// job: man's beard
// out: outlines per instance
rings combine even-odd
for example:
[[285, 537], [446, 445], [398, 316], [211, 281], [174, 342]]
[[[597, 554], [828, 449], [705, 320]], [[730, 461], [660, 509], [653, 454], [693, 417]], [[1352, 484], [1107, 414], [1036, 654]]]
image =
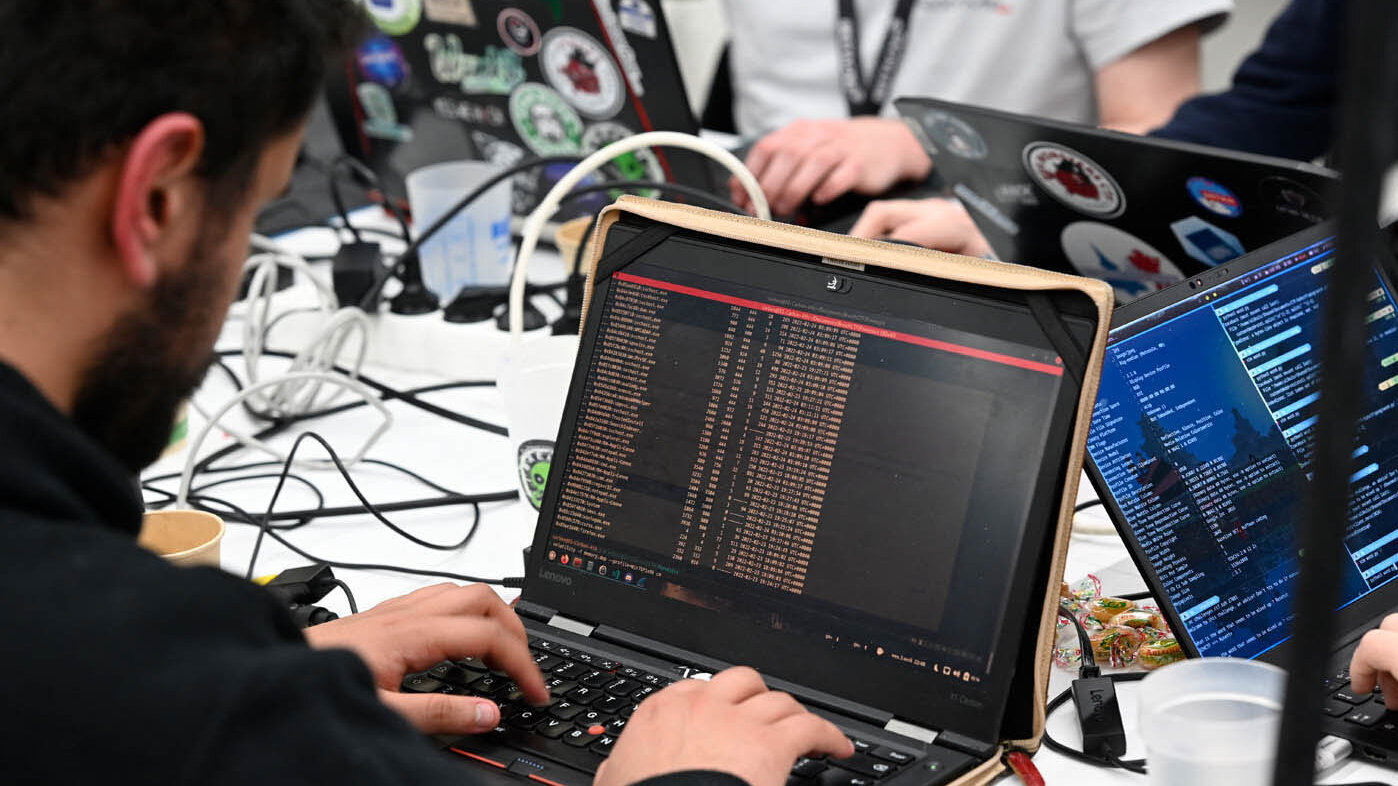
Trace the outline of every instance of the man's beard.
[[180, 404], [197, 388], [213, 360], [212, 345], [226, 308], [223, 263], [211, 257], [213, 233], [205, 233], [195, 243], [192, 257], [181, 269], [159, 278], [148, 294], [146, 305], [120, 318], [91, 367], [87, 370], [76, 394], [72, 418], [79, 428], [108, 450], [121, 465], [134, 475], [156, 460], [168, 444]]

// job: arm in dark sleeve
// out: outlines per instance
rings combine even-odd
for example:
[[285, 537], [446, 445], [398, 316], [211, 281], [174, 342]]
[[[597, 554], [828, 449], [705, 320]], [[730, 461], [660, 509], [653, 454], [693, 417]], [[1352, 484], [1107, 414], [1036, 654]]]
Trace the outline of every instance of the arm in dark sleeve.
[[1222, 93], [1200, 96], [1184, 103], [1165, 126], [1152, 132], [1153, 136], [1299, 160], [1309, 160], [1324, 154], [1331, 147], [1333, 118], [1338, 99], [1342, 14], [1346, 3], [1341, 0], [1293, 0], [1269, 29], [1259, 49], [1246, 58], [1234, 75], [1231, 87]]

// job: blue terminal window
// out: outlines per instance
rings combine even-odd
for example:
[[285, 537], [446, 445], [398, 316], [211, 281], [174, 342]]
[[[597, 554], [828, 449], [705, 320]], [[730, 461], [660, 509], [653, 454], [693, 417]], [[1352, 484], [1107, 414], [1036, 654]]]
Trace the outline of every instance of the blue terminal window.
[[[1299, 571], [1294, 532], [1310, 477], [1317, 402], [1322, 299], [1335, 251], [1332, 237], [1112, 332], [1088, 449], [1135, 537], [1155, 569], [1184, 627], [1202, 655], [1255, 658], [1288, 637], [1293, 582]], [[1367, 304], [1368, 344], [1364, 375], [1366, 406], [1353, 459], [1351, 514], [1345, 537], [1346, 561], [1342, 607], [1357, 600], [1398, 575], [1398, 323], [1392, 293], [1376, 274]]]

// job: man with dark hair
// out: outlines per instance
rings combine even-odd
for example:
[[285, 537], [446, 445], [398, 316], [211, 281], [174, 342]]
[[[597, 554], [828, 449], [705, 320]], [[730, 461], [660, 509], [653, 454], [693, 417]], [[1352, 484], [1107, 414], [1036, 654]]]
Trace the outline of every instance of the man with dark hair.
[[[359, 8], [349, 0], [7, 0], [0, 4], [0, 102], [6, 120], [0, 143], [0, 603], [7, 629], [0, 639], [6, 713], [3, 782], [294, 783], [425, 783], [460, 781], [464, 772], [433, 752], [418, 733], [468, 733], [494, 727], [500, 710], [488, 701], [459, 696], [398, 694], [401, 677], [449, 657], [476, 655], [511, 674], [532, 701], [548, 698], [518, 618], [489, 589], [442, 584], [302, 634], [266, 592], [219, 570], [175, 568], [135, 545], [142, 509], [133, 477], [165, 444], [176, 406], [200, 381], [234, 290], [257, 207], [283, 189], [294, 163], [306, 115], [330, 58], [342, 56], [361, 30]], [[796, 755], [811, 752], [849, 755], [851, 746], [835, 727], [765, 686], [754, 671], [736, 668], [707, 683], [685, 682], [656, 693], [641, 706], [596, 782], [619, 786], [662, 775], [668, 780], [781, 784]]]

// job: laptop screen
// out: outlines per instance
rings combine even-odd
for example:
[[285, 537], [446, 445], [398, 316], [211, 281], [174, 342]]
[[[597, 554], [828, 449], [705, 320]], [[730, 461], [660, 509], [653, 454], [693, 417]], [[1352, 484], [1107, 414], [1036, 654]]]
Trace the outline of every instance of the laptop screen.
[[[1200, 655], [1254, 658], [1288, 638], [1293, 583], [1299, 568], [1293, 537], [1308, 480], [1318, 400], [1317, 375], [1321, 343], [1321, 304], [1334, 254], [1334, 238], [1320, 232], [1239, 270], [1246, 271], [1112, 329], [1088, 449], [1100, 479], [1130, 532], [1138, 556], [1153, 569], [1180, 635], [1186, 634]], [[1342, 607], [1351, 605], [1398, 575], [1398, 323], [1389, 286], [1375, 273], [1368, 303], [1369, 337], [1365, 367], [1366, 408], [1354, 457], [1351, 522], [1345, 534], [1346, 560]]]
[[[618, 607], [595, 616], [668, 643], [688, 636], [687, 647], [724, 660], [753, 663], [770, 673], [845, 696], [867, 693], [867, 666], [936, 683], [936, 690], [981, 695], [997, 664], [996, 656], [1063, 381], [1064, 370], [1026, 309], [964, 298], [844, 270], [722, 253], [698, 243], [673, 240], [612, 275], [601, 290], [590, 373], [570, 394], [571, 441], [545, 501], [547, 578], [587, 593], [620, 590]], [[716, 625], [718, 616], [748, 633], [734, 639], [676, 624], [682, 618]], [[861, 669], [861, 680], [835, 678], [817, 665], [823, 652]], [[785, 641], [775, 649], [753, 645], [762, 632]], [[1004, 655], [998, 675], [1006, 674], [1014, 658]], [[803, 658], [776, 657], [783, 648]]]

